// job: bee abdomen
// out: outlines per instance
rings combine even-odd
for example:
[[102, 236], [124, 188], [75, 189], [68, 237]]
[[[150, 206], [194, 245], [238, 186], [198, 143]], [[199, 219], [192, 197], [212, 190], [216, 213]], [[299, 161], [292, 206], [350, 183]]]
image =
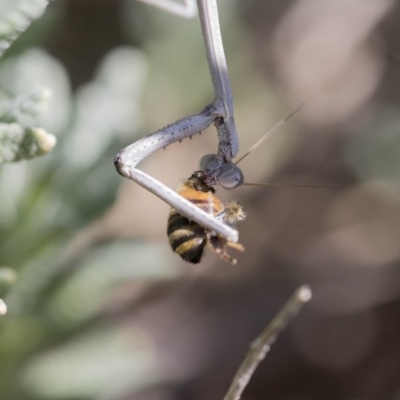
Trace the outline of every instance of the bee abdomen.
[[175, 252], [184, 260], [194, 263], [199, 263], [203, 253], [206, 242], [206, 236], [204, 228], [196, 223], [190, 221], [175, 211], [171, 211], [168, 222], [168, 227], [167, 231], [170, 244], [174, 252]]

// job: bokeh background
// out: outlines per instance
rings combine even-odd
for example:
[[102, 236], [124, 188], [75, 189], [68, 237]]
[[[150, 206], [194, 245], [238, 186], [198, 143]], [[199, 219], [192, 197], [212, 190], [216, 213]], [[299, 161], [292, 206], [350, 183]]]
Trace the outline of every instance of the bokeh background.
[[[45, 86], [53, 95], [39, 124], [57, 136], [58, 146], [47, 156], [24, 162], [4, 164], [0, 168], [0, 265], [1, 293], [8, 306], [8, 315], [0, 317], [0, 398], [6, 400], [60, 399], [143, 400], [222, 399], [248, 346], [298, 286], [307, 282], [313, 287], [313, 300], [279, 339], [246, 390], [242, 399], [400, 399], [400, 4], [394, 0], [219, 0], [222, 30], [235, 102], [236, 121], [243, 151], [304, 101], [306, 105], [293, 119], [241, 164], [248, 181], [330, 186], [337, 189], [301, 189], [290, 187], [248, 187], [217, 194], [224, 199], [239, 199], [249, 216], [240, 227], [241, 242], [247, 248], [233, 267], [208, 253], [201, 265], [187, 265], [170, 251], [165, 231], [169, 207], [137, 185], [117, 175], [112, 160], [119, 149], [150, 132], [202, 108], [213, 96], [198, 19], [184, 20], [133, 0], [58, 0], [51, 3], [42, 18], [31, 25], [0, 61], [0, 84], [3, 91], [15, 95]], [[197, 169], [199, 157], [216, 149], [216, 134], [212, 129], [156, 154], [139, 166], [172, 188]]]

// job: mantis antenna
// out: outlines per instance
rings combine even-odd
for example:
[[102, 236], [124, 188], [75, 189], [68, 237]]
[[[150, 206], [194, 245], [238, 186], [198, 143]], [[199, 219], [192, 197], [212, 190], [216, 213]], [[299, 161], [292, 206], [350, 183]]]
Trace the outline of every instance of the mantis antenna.
[[295, 184], [275, 183], [255, 183], [245, 182], [244, 181], [243, 186], [254, 186], [283, 187], [305, 188], [318, 189], [339, 189], [342, 187], [336, 186], [329, 186], [309, 185]]
[[[266, 133], [236, 162], [230, 161], [225, 162], [220, 169], [219, 173], [211, 183], [215, 185], [218, 184], [227, 190], [236, 188], [244, 184], [244, 178], [243, 173], [237, 165], [240, 162], [263, 143], [264, 141], [281, 127], [303, 107], [304, 103], [303, 103], [288, 116], [277, 123]], [[206, 170], [214, 163], [218, 155], [213, 154], [209, 154], [202, 157], [200, 161], [200, 170]]]
[[236, 165], [240, 162], [246, 157], [253, 151], [259, 147], [266, 139], [274, 133], [281, 127], [292, 117], [304, 106], [303, 102], [301, 105], [285, 118], [281, 120], [274, 126], [255, 143], [243, 156], [238, 159], [240, 160], [235, 161], [235, 165]]
[[[325, 189], [339, 189], [342, 187], [334, 186], [306, 185], [300, 184], [270, 183], [258, 183], [244, 182], [244, 176], [242, 170], [236, 165], [240, 162], [252, 152], [260, 146], [264, 141], [281, 127], [304, 106], [303, 102], [298, 108], [285, 118], [281, 120], [276, 124], [265, 134], [241, 157], [235, 162], [232, 161], [224, 163], [217, 178], [217, 181], [213, 184], [219, 184], [224, 188], [229, 190], [241, 186], [252, 186], [287, 187], [302, 188]], [[200, 169], [202, 169], [217, 156], [214, 154], [210, 154], [202, 157], [200, 164]]]

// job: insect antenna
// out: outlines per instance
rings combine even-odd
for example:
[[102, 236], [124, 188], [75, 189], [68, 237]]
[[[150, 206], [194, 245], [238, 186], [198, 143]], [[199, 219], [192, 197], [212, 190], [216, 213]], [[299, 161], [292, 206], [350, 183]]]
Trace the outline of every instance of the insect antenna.
[[[253, 151], [258, 147], [270, 136], [274, 133], [281, 127], [303, 107], [305, 103], [303, 102], [301, 105], [285, 118], [281, 120], [274, 126], [255, 143], [245, 154], [234, 163], [236, 165], [246, 157]], [[309, 185], [297, 184], [275, 183], [259, 183], [243, 182], [242, 185], [247, 186], [259, 186], [282, 187], [287, 187], [313, 189], [339, 189], [342, 187], [336, 186], [331, 186]]]
[[236, 161], [235, 162], [236, 165], [240, 162], [259, 146], [271, 135], [275, 132], [281, 127], [303, 107], [305, 103], [303, 102], [302, 104], [289, 115], [288, 116], [281, 120], [274, 126], [255, 143], [243, 156]]
[[287, 187], [302, 188], [323, 189], [340, 189], [343, 187], [339, 186], [330, 186], [310, 185], [295, 184], [277, 183], [255, 183], [245, 182], [241, 185], [246, 186], [262, 186], [283, 187]]

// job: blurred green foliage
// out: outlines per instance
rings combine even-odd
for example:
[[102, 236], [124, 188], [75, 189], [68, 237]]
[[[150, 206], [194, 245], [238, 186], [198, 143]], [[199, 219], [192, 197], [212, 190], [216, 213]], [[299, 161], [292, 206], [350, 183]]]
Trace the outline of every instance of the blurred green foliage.
[[[0, 89], [0, 163], [32, 158], [48, 153], [55, 145], [56, 141], [55, 137], [36, 125], [37, 120], [46, 110], [50, 93], [47, 88], [38, 88], [32, 89], [27, 93], [14, 93], [6, 86]], [[48, 0], [23, 0], [11, 1], [5, 0], [0, 3], [0, 58], [9, 46], [28, 28], [31, 23], [42, 15], [48, 4]]]
[[[105, 309], [115, 286], [122, 283], [166, 279], [176, 274], [167, 261], [173, 258], [155, 243], [148, 244], [117, 241], [96, 248], [96, 239], [91, 239], [86, 245], [74, 238], [107, 210], [114, 200], [120, 181], [112, 164], [113, 156], [122, 145], [122, 138], [137, 133], [141, 125], [141, 103], [148, 67], [146, 57], [138, 50], [128, 45], [112, 48], [98, 64], [93, 79], [72, 94], [67, 71], [63, 65], [42, 48], [20, 45], [19, 52], [0, 61], [0, 154], [2, 161], [14, 161], [32, 157], [33, 146], [37, 156], [44, 151], [40, 141], [27, 149], [27, 133], [46, 134], [44, 130], [31, 126], [41, 126], [57, 135], [58, 145], [51, 154], [34, 161], [4, 164], [0, 168], [0, 263], [7, 266], [0, 269], [0, 295], [8, 305], [8, 314], [0, 318], [0, 390], [2, 399], [37, 397], [61, 398], [66, 397], [81, 398], [107, 394], [111, 396], [142, 386], [148, 373], [145, 365], [151, 366], [151, 343], [144, 333], [98, 324], [97, 318]], [[10, 13], [4, 14], [4, 21], [18, 25], [3, 31], [4, 49], [26, 28], [28, 23], [43, 13], [46, 2], [25, 1], [17, 4], [9, 1]], [[34, 29], [43, 31], [41, 37], [46, 37], [46, 31], [52, 27], [46, 22], [41, 26], [39, 21]], [[46, 348], [64, 339], [70, 338], [66, 345], [44, 352]], [[40, 5], [40, 11], [34, 8], [36, 3]]]
[[50, 0], [3, 0], [0, 3], [0, 56], [2, 56], [4, 52], [18, 37], [22, 33], [28, 28], [31, 23], [40, 17], [44, 12]]

